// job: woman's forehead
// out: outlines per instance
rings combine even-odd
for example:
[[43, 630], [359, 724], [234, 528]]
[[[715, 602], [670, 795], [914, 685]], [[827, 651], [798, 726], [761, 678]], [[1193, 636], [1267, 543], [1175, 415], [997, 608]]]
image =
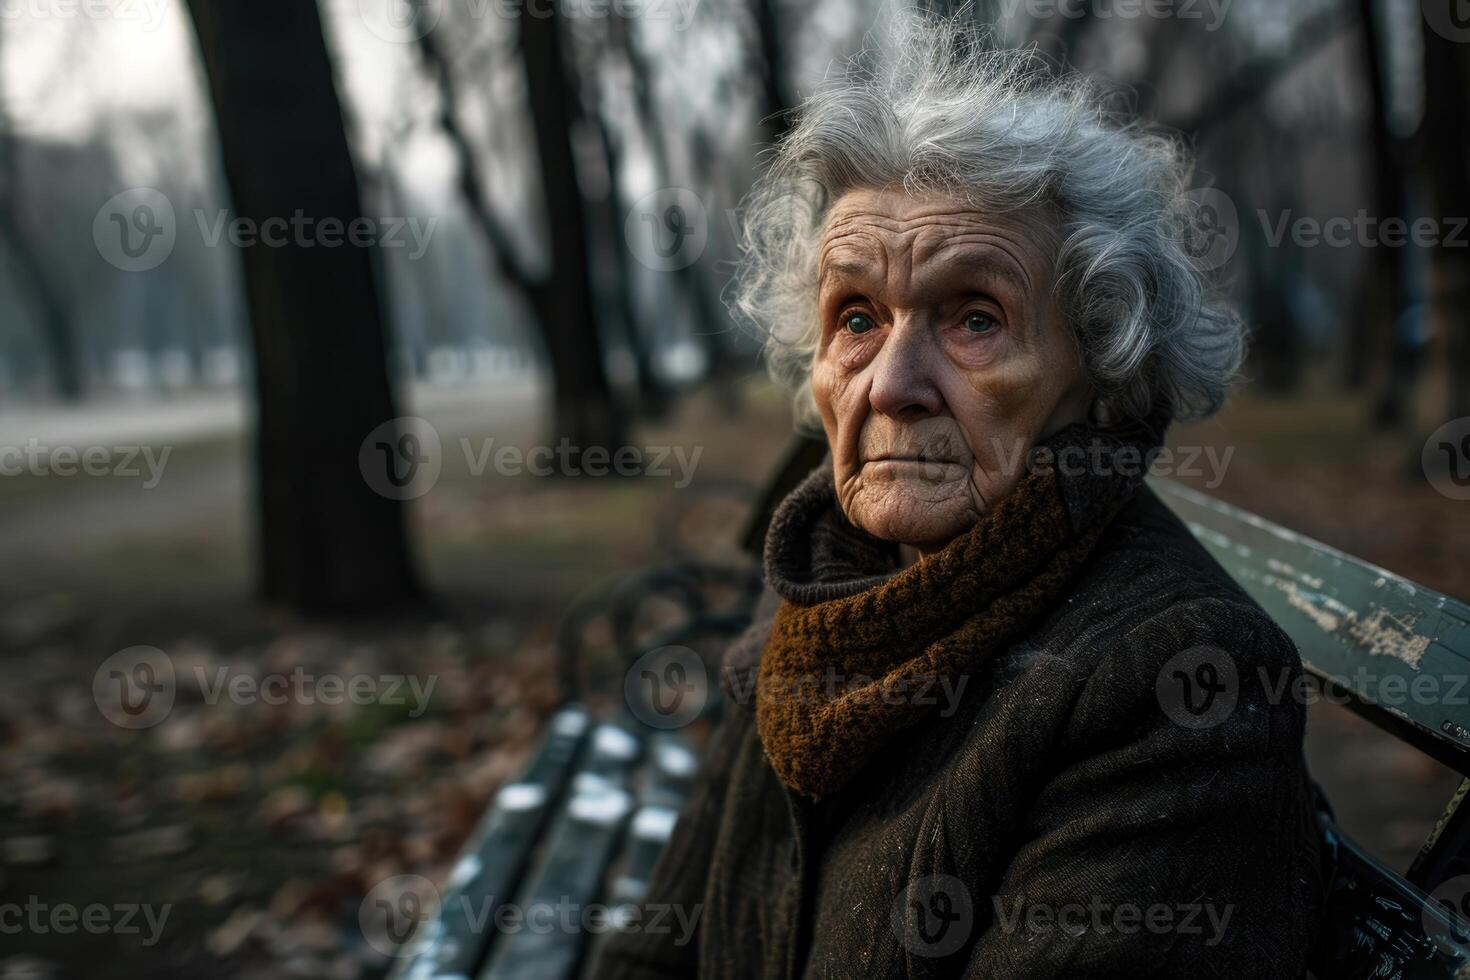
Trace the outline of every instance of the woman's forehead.
[[819, 260], [819, 275], [822, 281], [888, 278], [891, 274], [931, 263], [971, 268], [985, 267], [1025, 288], [1033, 287], [1049, 266], [1047, 244], [1052, 237], [1034, 215], [992, 213], [960, 198], [937, 194], [921, 195], [864, 189], [847, 192], [833, 205], [823, 234]]

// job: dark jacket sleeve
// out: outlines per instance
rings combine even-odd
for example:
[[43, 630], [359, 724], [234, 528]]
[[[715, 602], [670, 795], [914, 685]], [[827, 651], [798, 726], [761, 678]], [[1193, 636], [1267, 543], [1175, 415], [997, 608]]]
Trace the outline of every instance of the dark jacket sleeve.
[[698, 962], [698, 922], [703, 915], [706, 883], [714, 852], [731, 770], [743, 736], [743, 719], [729, 716], [739, 707], [727, 707], [726, 715], [712, 735], [689, 798], [653, 871], [641, 922], [663, 922], [666, 927], [649, 931], [619, 931], [611, 935], [592, 973], [596, 980], [666, 980], [697, 977]]
[[977, 919], [994, 918], [977, 942], [965, 976], [990, 980], [1174, 977], [1302, 977], [1321, 909], [1320, 841], [1301, 749], [1306, 712], [1298, 684], [1301, 663], [1291, 642], [1265, 615], [1242, 600], [1209, 598], [1184, 602], [1152, 617], [1135, 629], [1078, 684], [1076, 703], [1056, 747], [1055, 775], [1035, 794], [1014, 860]]

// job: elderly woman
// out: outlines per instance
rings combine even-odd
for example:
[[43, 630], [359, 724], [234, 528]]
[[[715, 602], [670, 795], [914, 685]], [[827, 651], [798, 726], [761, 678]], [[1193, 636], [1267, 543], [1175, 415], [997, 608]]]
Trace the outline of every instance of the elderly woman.
[[766, 331], [773, 365], [799, 377], [800, 403], [820, 420], [831, 454], [778, 508], [766, 544], [767, 595], [754, 626], [726, 656], [727, 708], [699, 784], [654, 875], [648, 901], [698, 922], [693, 934], [651, 927], [611, 941], [598, 975], [620, 977], [1294, 978], [1303, 975], [1323, 899], [1312, 791], [1303, 760], [1304, 706], [1288, 695], [1301, 666], [1292, 644], [1140, 480], [1170, 421], [1214, 412], [1242, 357], [1239, 319], [1211, 299], [1190, 254], [1186, 162], [1177, 144], [1112, 117], [1090, 86], [929, 24], [910, 25], [872, 71], [852, 72], [807, 102], [752, 199], [736, 305]]

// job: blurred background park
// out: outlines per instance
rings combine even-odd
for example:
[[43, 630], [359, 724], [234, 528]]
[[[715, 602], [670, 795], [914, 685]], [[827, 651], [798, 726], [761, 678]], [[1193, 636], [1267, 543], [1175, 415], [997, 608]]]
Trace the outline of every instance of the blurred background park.
[[[838, 61], [881, 41], [894, 5], [868, 0], [137, 0], [0, 0], [0, 658], [0, 903], [166, 907], [165, 921], [96, 930], [32, 928], [0, 932], [0, 977], [380, 977], [389, 959], [358, 933], [358, 904], [378, 880], [407, 871], [442, 879], [490, 794], [519, 768], [559, 694], [553, 653], [568, 608], [639, 568], [679, 558], [748, 568], [741, 535], [794, 436], [787, 396], [765, 380], [754, 343], [735, 328], [720, 299], [736, 256], [740, 201], [800, 101]], [[1217, 420], [1175, 431], [1173, 440], [1215, 451], [1183, 481], [1455, 597], [1470, 597], [1470, 325], [1470, 21], [1454, 0], [989, 0], [960, 8], [1000, 45], [1030, 45], [1116, 85], [1119, 105], [1180, 132], [1198, 153], [1197, 200], [1215, 234], [1202, 254], [1252, 325], [1246, 381]], [[1348, 829], [1397, 869], [1407, 865], [1457, 778], [1338, 708], [1312, 708], [1309, 756]], [[106, 664], [141, 647], [165, 652], [178, 684], [168, 716], [135, 726], [101, 703]], [[219, 697], [220, 681], [307, 676], [416, 679], [393, 699]], [[1442, 460], [1423, 450], [1437, 430], [1466, 451]], [[627, 449], [599, 464], [557, 447]]]

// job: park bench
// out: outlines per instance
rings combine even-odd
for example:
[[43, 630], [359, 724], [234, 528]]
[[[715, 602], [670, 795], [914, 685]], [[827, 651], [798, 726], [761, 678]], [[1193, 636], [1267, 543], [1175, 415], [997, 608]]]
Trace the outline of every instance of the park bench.
[[[622, 655], [653, 654], [649, 670], [690, 667], [680, 652], [702, 647], [716, 652], [747, 626], [761, 585], [756, 566], [730, 567], [685, 560], [629, 576], [578, 603], [564, 619], [558, 639], [562, 704], [550, 718], [538, 747], [520, 776], [499, 789], [468, 840], [433, 908], [411, 907], [422, 919], [389, 975], [396, 978], [493, 978], [497, 980], [552, 980], [577, 976], [594, 958], [609, 926], [595, 928], [582, 914], [606, 908], [610, 925], [634, 915], [698, 767], [697, 748], [686, 733], [690, 721], [712, 723], [722, 704], [711, 692], [718, 679], [708, 672], [691, 679], [694, 716], [654, 705], [655, 689], [621, 685], [629, 664], [620, 657], [602, 665], [617, 683], [591, 684], [583, 674], [594, 659], [584, 652], [584, 636], [600, 628]], [[619, 707], [599, 715], [581, 702], [595, 687], [610, 688]], [[530, 918], [537, 908], [572, 915], [577, 928]], [[502, 906], [523, 911], [527, 918], [513, 927], [495, 928]], [[673, 652], [674, 664], [656, 660], [662, 650]]]
[[[1411, 866], [1401, 876], [1384, 867], [1339, 830], [1325, 804], [1320, 815], [1333, 864], [1326, 919], [1312, 971], [1321, 979], [1470, 977], [1470, 876], [1470, 805], [1462, 806], [1470, 786], [1470, 715], [1461, 687], [1470, 675], [1470, 606], [1176, 483], [1156, 481], [1155, 488], [1217, 560], [1295, 641], [1307, 674], [1322, 695], [1348, 707], [1384, 731], [1446, 765], [1463, 778]], [[1420, 696], [1437, 690], [1447, 697]]]
[[[759, 589], [758, 571], [682, 562], [635, 576], [580, 605], [568, 618], [561, 637], [562, 682], [567, 695], [522, 777], [500, 789], [462, 853], [435, 909], [425, 917], [391, 973], [402, 980], [463, 977], [484, 980], [555, 980], [583, 975], [612, 927], [635, 912], [697, 768], [697, 747], [685, 732], [649, 725], [650, 705], [617, 675], [618, 709], [601, 719], [582, 702], [592, 689], [583, 676], [581, 637], [593, 621], [609, 626], [622, 666], [668, 648], [728, 640], [744, 627]], [[1325, 800], [1319, 813], [1331, 862], [1327, 916], [1311, 969], [1319, 980], [1470, 978], [1470, 876], [1470, 819], [1470, 707], [1429, 697], [1383, 698], [1385, 679], [1399, 677], [1407, 691], [1421, 677], [1451, 684], [1470, 673], [1470, 607], [1181, 485], [1155, 480], [1154, 488], [1229, 572], [1296, 642], [1311, 683], [1393, 736], [1438, 760], [1464, 777], [1412, 866], [1401, 875], [1383, 866], [1339, 830]], [[529, 911], [539, 903], [558, 908], [606, 907], [602, 926], [497, 929], [484, 913], [485, 902]], [[671, 623], [649, 630], [638, 625], [644, 609], [658, 603], [678, 611]], [[719, 698], [707, 697], [703, 715], [718, 714]]]

